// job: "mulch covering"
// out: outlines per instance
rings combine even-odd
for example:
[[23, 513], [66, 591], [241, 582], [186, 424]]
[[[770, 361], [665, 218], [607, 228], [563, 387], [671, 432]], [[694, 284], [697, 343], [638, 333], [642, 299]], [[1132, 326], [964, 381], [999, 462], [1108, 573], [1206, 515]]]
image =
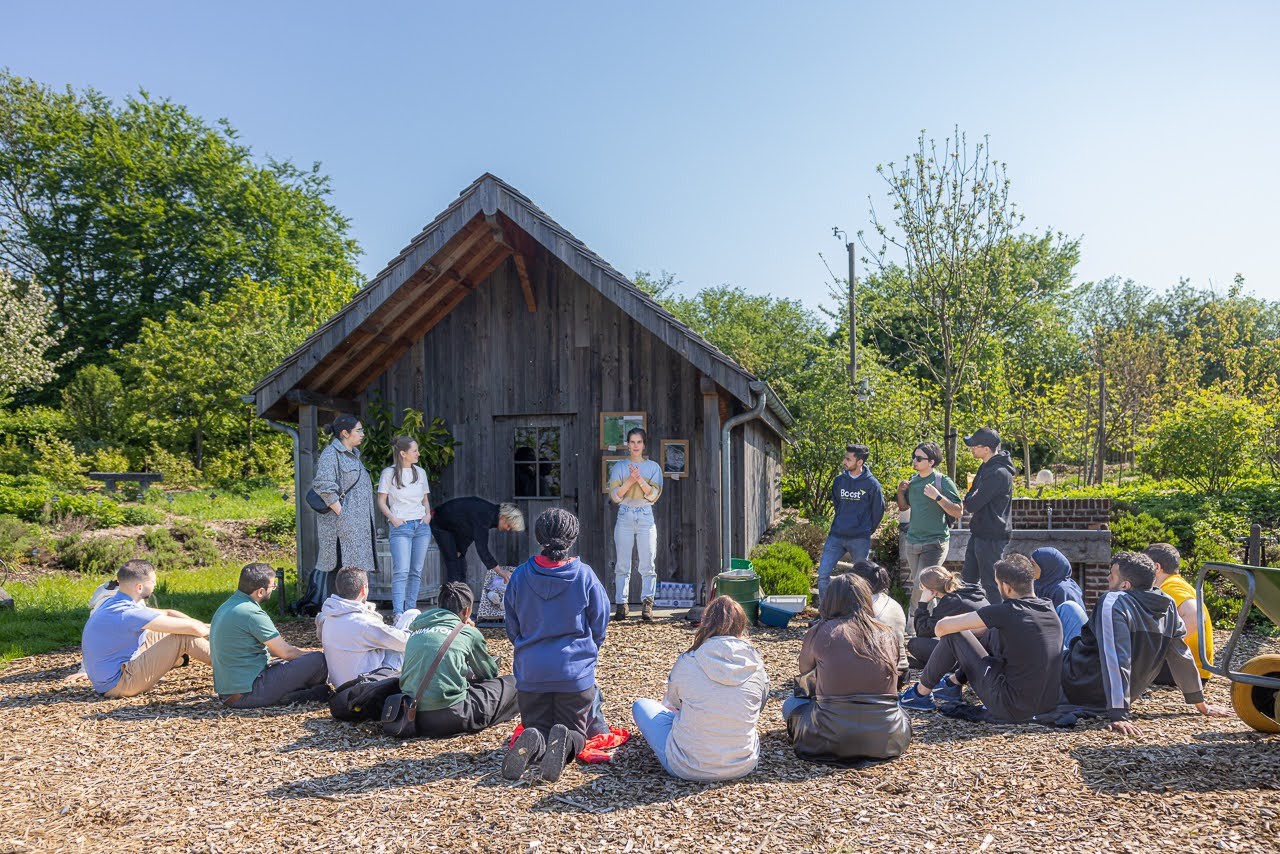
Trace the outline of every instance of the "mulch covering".
[[[102, 700], [84, 682], [64, 683], [79, 662], [74, 650], [19, 660], [0, 673], [0, 850], [262, 851], [352, 848], [369, 851], [936, 851], [1045, 851], [1276, 850], [1280, 833], [1280, 738], [1255, 734], [1238, 721], [1188, 715], [1177, 691], [1160, 690], [1139, 705], [1143, 736], [1131, 739], [1105, 731], [1100, 721], [1083, 722], [1073, 730], [981, 725], [916, 712], [915, 742], [900, 760], [853, 771], [803, 763], [790, 752], [780, 716], [803, 629], [756, 629], [751, 636], [767, 662], [773, 692], [760, 725], [763, 757], [755, 774], [728, 784], [694, 784], [667, 777], [638, 734], [603, 765], [574, 764], [554, 786], [529, 776], [513, 786], [500, 779], [501, 754], [515, 721], [466, 738], [398, 742], [380, 735], [374, 726], [334, 723], [323, 705], [231, 713], [211, 698], [211, 673], [199, 664], [172, 673], [150, 693], [130, 700]], [[599, 674], [610, 724], [630, 726], [629, 704], [636, 696], [660, 697], [672, 659], [686, 647], [693, 631], [677, 621], [646, 626], [633, 621], [611, 628]], [[492, 651], [509, 663], [512, 650], [500, 631], [486, 630]], [[302, 646], [315, 640], [302, 625], [285, 627], [285, 635]], [[1210, 702], [1228, 703], [1227, 687], [1219, 679], [1208, 688]], [[1276, 641], [1257, 642], [1271, 652], [1280, 651]]]

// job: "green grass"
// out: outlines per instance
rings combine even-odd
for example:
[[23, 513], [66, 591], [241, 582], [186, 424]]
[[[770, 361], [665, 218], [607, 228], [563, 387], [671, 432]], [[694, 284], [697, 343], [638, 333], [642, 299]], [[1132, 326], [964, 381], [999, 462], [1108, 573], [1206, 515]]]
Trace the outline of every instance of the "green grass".
[[[94, 591], [108, 576], [86, 576], [75, 578], [51, 574], [31, 584], [13, 583], [5, 587], [15, 601], [15, 611], [0, 611], [0, 663], [79, 644], [84, 624], [88, 617], [88, 603]], [[235, 588], [241, 566], [237, 563], [222, 563], [214, 566], [162, 573], [150, 604], [157, 609], [175, 609], [207, 622]], [[296, 577], [291, 567], [286, 567], [286, 583], [291, 596], [296, 590]], [[275, 599], [266, 608], [274, 619], [278, 620]]]
[[248, 493], [248, 497], [211, 487], [201, 489], [178, 492], [163, 492], [157, 489], [150, 490], [147, 497], [147, 504], [183, 516], [200, 521], [257, 519], [270, 517], [280, 513], [283, 507], [292, 507], [292, 491], [269, 487], [259, 488]]

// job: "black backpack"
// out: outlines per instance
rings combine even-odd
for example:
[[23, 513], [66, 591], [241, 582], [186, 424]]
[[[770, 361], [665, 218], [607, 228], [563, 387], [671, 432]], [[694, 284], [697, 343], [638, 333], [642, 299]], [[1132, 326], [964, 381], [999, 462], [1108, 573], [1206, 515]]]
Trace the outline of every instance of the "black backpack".
[[345, 721], [379, 720], [384, 703], [387, 698], [400, 692], [399, 669], [385, 666], [360, 675], [338, 687], [328, 701], [332, 718]]

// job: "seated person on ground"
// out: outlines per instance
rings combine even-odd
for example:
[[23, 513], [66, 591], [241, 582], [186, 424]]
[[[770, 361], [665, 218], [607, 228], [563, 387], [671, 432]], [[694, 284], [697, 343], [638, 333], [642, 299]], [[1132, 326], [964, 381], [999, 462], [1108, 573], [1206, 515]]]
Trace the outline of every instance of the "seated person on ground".
[[250, 563], [241, 570], [237, 591], [217, 609], [211, 621], [209, 639], [214, 676], [214, 688], [226, 706], [241, 709], [256, 708], [316, 700], [323, 701], [329, 696], [324, 652], [302, 650], [285, 641], [261, 606], [272, 594], [276, 586], [275, 570], [267, 563]]
[[[1143, 553], [1150, 558], [1156, 566], [1155, 585], [1174, 601], [1186, 633], [1185, 642], [1196, 662], [1202, 681], [1206, 681], [1213, 676], [1205, 667], [1199, 652], [1198, 625], [1198, 612], [1201, 607], [1197, 599], [1194, 587], [1180, 575], [1180, 554], [1173, 545], [1166, 543], [1155, 543], [1146, 548]], [[1206, 614], [1204, 622], [1207, 659], [1212, 664], [1215, 655], [1213, 629], [1211, 621]], [[1168, 665], [1163, 664], [1154, 684], [1175, 685]]]
[[154, 610], [142, 603], [155, 589], [156, 577], [153, 565], [143, 560], [129, 560], [117, 572], [118, 589], [91, 612], [82, 634], [82, 652], [84, 668], [95, 690], [108, 698], [132, 697], [150, 689], [171, 669], [185, 664], [189, 657], [209, 665], [208, 625], [175, 610]]
[[920, 710], [934, 709], [933, 690], [942, 687], [948, 692], [942, 699], [959, 699], [956, 681], [947, 675], [959, 668], [987, 709], [984, 719], [1002, 723], [1021, 723], [1056, 709], [1059, 699], [1059, 674], [1062, 658], [1061, 626], [1051, 602], [1033, 597], [1034, 576], [1031, 561], [1023, 555], [1011, 554], [995, 563], [995, 578], [1002, 601], [967, 614], [948, 617], [938, 622], [934, 629], [940, 641], [925, 666], [920, 681], [902, 694], [903, 707]]
[[838, 763], [891, 759], [903, 754], [911, 739], [911, 723], [897, 703], [898, 643], [895, 631], [875, 618], [870, 587], [859, 575], [845, 574], [833, 578], [820, 604], [821, 621], [808, 628], [799, 654], [800, 692], [784, 701], [782, 711], [797, 756], [812, 761]]
[[1070, 562], [1057, 548], [1041, 547], [1032, 552], [1031, 558], [1036, 575], [1034, 596], [1051, 601], [1062, 625], [1064, 651], [1078, 634], [1087, 620], [1087, 612], [1084, 606], [1083, 592], [1072, 577]]
[[1149, 688], [1164, 663], [1187, 701], [1202, 715], [1229, 716], [1229, 710], [1205, 704], [1198, 670], [1184, 641], [1185, 630], [1172, 599], [1153, 588], [1156, 570], [1153, 561], [1144, 554], [1122, 552], [1114, 555], [1108, 578], [1108, 591], [1100, 598], [1082, 632], [1062, 657], [1062, 689], [1068, 702], [1088, 712], [1104, 714], [1110, 721], [1107, 728], [1129, 735], [1140, 735], [1140, 728], [1129, 719], [1132, 702]]
[[922, 568], [919, 575], [920, 597], [914, 616], [915, 636], [907, 639], [908, 656], [910, 667], [922, 669], [938, 643], [935, 631], [936, 622], [946, 617], [973, 612], [988, 605], [984, 591], [980, 584], [963, 582], [958, 574], [950, 571], [940, 565]]
[[329, 680], [339, 687], [363, 674], [384, 667], [399, 670], [409, 633], [404, 629], [420, 612], [415, 608], [402, 614], [396, 626], [388, 626], [378, 614], [373, 603], [368, 602], [368, 575], [364, 569], [348, 566], [337, 571], [334, 581], [335, 592], [326, 599], [315, 621], [317, 636], [327, 664]]
[[689, 650], [679, 656], [672, 668], [662, 702], [640, 698], [633, 705], [633, 718], [663, 767], [670, 775], [692, 781], [730, 780], [749, 774], [757, 765], [760, 744], [755, 727], [768, 695], [768, 681], [763, 662], [750, 642], [742, 638], [747, 622], [743, 607], [728, 596], [719, 596], [708, 606]]
[[875, 619], [893, 629], [898, 641], [898, 686], [904, 684], [907, 677], [909, 665], [908, 661], [905, 635], [906, 627], [906, 615], [901, 605], [889, 595], [890, 579], [888, 572], [878, 564], [869, 560], [860, 560], [853, 563], [852, 572], [866, 581], [871, 591]]
[[597, 694], [595, 670], [599, 650], [604, 641], [609, 615], [609, 596], [592, 568], [569, 553], [579, 533], [579, 519], [564, 509], [552, 508], [541, 513], [535, 525], [535, 536], [543, 551], [515, 569], [505, 595], [505, 630], [514, 647], [514, 667], [523, 732], [508, 749], [501, 772], [506, 780], [519, 779], [530, 762], [539, 762], [543, 778], [553, 782], [559, 779], [565, 766], [584, 748]]
[[402, 691], [411, 696], [416, 695], [426, 674], [444, 642], [459, 624], [464, 625], [444, 654], [430, 684], [423, 693], [417, 708], [415, 723], [418, 735], [440, 738], [481, 731], [496, 723], [512, 719], [518, 713], [515, 676], [498, 676], [498, 662], [490, 655], [484, 636], [470, 622], [473, 603], [472, 589], [463, 582], [447, 582], [441, 590], [437, 607], [421, 613], [411, 624], [400, 681]]

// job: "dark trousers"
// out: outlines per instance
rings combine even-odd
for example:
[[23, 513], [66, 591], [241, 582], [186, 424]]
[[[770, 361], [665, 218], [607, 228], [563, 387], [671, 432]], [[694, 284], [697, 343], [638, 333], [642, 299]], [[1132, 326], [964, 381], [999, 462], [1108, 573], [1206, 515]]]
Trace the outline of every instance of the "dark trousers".
[[472, 543], [471, 537], [458, 537], [451, 531], [432, 524], [431, 529], [445, 567], [445, 582], [466, 582], [466, 554]]
[[985, 591], [988, 604], [998, 604], [1003, 600], [995, 580], [994, 565], [1001, 558], [1009, 542], [1009, 536], [997, 539], [990, 539], [971, 536], [967, 548], [962, 570], [962, 579], [967, 583], [980, 583]]
[[[936, 638], [911, 637], [907, 641], [907, 647], [909, 667], [919, 669], [925, 666], [940, 641]], [[932, 688], [932, 684], [926, 687]]]
[[227, 705], [239, 709], [259, 708], [313, 700], [323, 700], [327, 691], [327, 665], [323, 652], [316, 651], [305, 654], [295, 659], [273, 663], [266, 667], [255, 680], [250, 691]]
[[[1020, 716], [1011, 713], [995, 673], [985, 660], [989, 653], [980, 641], [969, 631], [963, 631], [942, 637], [928, 660], [920, 680], [923, 685], [931, 688], [959, 666], [971, 686], [994, 716], [1003, 720], [1017, 720]], [[993, 643], [995, 629], [988, 629], [988, 642]]]
[[463, 700], [451, 707], [435, 710], [417, 710], [415, 724], [418, 735], [436, 738], [479, 732], [497, 723], [513, 719], [517, 713], [517, 695], [514, 676], [509, 675], [502, 677], [471, 682]]
[[[566, 765], [585, 747], [587, 729], [592, 722], [594, 705], [598, 692], [595, 686], [580, 692], [564, 692], [536, 693], [524, 691], [518, 691], [518, 703], [524, 728], [538, 730], [546, 740], [552, 727], [558, 724], [564, 725], [569, 731], [571, 748], [566, 753]], [[537, 761], [540, 757], [531, 757], [531, 761]]]

